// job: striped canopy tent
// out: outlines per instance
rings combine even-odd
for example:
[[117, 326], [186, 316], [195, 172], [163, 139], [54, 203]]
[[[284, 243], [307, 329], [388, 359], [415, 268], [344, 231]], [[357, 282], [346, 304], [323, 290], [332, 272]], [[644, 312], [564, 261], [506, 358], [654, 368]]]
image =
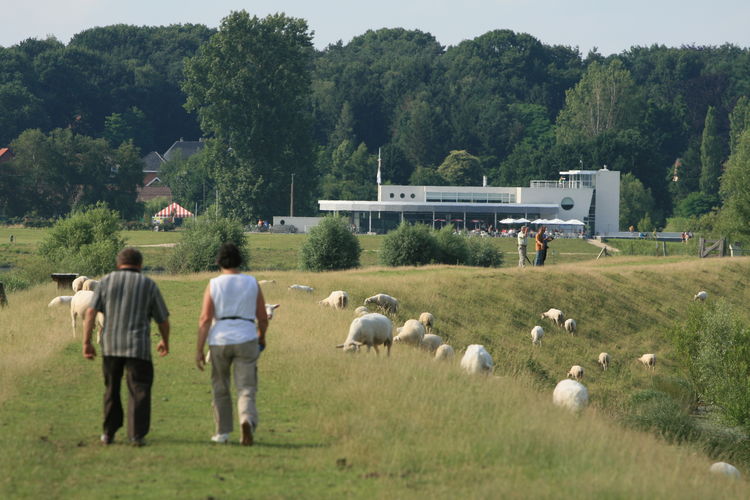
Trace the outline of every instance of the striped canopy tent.
[[173, 201], [173, 203], [169, 205], [154, 215], [155, 218], [181, 218], [194, 217], [194, 214], [177, 203]]

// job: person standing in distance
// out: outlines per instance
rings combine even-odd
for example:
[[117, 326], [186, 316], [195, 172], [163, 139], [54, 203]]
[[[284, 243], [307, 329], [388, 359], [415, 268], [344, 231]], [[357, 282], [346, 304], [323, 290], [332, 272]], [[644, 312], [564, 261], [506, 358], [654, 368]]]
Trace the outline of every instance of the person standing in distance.
[[227, 443], [233, 428], [232, 401], [230, 386], [230, 373], [233, 368], [237, 397], [237, 409], [240, 423], [241, 445], [253, 445], [253, 434], [258, 424], [258, 414], [255, 400], [258, 386], [257, 361], [261, 350], [265, 348], [265, 337], [268, 321], [263, 294], [255, 278], [238, 270], [242, 264], [242, 254], [234, 243], [228, 241], [220, 247], [216, 262], [222, 271], [218, 277], [211, 279], [205, 290], [199, 322], [196, 351], [196, 366], [203, 372], [206, 362], [203, 350], [208, 340], [211, 359], [211, 371], [214, 417], [216, 434], [210, 439], [217, 443]]
[[125, 371], [129, 394], [128, 407], [128, 436], [133, 446], [143, 446], [150, 427], [151, 405], [151, 391], [154, 375], [151, 353], [150, 325], [152, 318], [157, 323], [161, 337], [156, 349], [162, 357], [169, 353], [169, 336], [170, 332], [169, 313], [157, 285], [150, 279], [141, 274], [143, 255], [135, 248], [124, 248], [117, 256], [117, 269], [103, 278], [94, 293], [91, 305], [86, 311], [84, 320], [83, 355], [86, 359], [93, 360], [97, 354], [91, 340], [96, 312], [104, 313], [104, 325], [101, 337], [101, 345], [105, 386], [102, 443], [109, 445], [114, 441], [115, 434], [123, 424], [124, 414], [120, 394], [122, 376]]
[[525, 267], [525, 263], [528, 259], [527, 254], [527, 240], [528, 226], [523, 226], [519, 232], [517, 238], [519, 260], [518, 267]]

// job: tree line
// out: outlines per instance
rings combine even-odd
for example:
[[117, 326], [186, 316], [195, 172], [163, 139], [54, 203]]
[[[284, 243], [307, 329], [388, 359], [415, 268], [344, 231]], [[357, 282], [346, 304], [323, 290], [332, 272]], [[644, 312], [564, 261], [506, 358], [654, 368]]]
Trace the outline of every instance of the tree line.
[[[645, 231], [676, 221], [691, 230], [720, 228], [720, 222], [747, 216], [742, 196], [748, 152], [745, 135], [750, 114], [750, 51], [734, 46], [635, 47], [606, 58], [594, 50], [583, 56], [576, 48], [547, 44], [527, 34], [498, 29], [445, 48], [430, 33], [397, 28], [368, 31], [347, 43], [339, 42], [317, 51], [312, 45], [312, 35], [305, 20], [276, 14], [261, 19], [242, 11], [230, 13], [216, 30], [195, 24], [160, 27], [109, 26], [82, 31], [67, 46], [54, 39], [25, 41], [0, 51], [5, 70], [0, 79], [0, 145], [10, 145], [16, 154], [0, 181], [6, 215], [21, 216], [32, 208], [41, 214], [60, 215], [79, 203], [94, 201], [84, 193], [99, 192], [134, 203], [132, 179], [120, 180], [119, 172], [130, 171], [112, 152], [128, 146], [143, 155], [152, 150], [163, 152], [175, 139], [205, 137], [208, 146], [196, 157], [167, 164], [163, 176], [181, 204], [215, 203], [223, 214], [248, 221], [289, 212], [291, 174], [295, 174], [295, 214], [316, 213], [316, 199], [374, 199], [378, 150], [382, 157], [382, 180], [387, 183], [479, 185], [485, 175], [491, 185], [527, 185], [531, 179], [555, 179], [561, 170], [610, 168], [622, 172], [622, 227], [635, 226]], [[43, 163], [28, 145], [30, 130], [63, 157], [81, 155], [63, 138], [83, 136], [106, 150], [108, 180], [95, 185], [77, 159], [71, 167]], [[50, 205], [22, 185], [29, 170], [61, 174], [72, 193]], [[719, 218], [720, 209], [732, 207], [733, 218]]]

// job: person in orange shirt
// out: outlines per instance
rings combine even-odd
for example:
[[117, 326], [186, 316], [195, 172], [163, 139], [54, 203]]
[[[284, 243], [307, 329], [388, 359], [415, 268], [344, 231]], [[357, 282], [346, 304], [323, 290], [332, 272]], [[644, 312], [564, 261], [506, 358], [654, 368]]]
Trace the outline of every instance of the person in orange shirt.
[[547, 248], [548, 246], [548, 242], [554, 239], [546, 233], [546, 226], [541, 226], [538, 231], [535, 237], [535, 247], [536, 251], [535, 262], [534, 266], [543, 266], [546, 259]]

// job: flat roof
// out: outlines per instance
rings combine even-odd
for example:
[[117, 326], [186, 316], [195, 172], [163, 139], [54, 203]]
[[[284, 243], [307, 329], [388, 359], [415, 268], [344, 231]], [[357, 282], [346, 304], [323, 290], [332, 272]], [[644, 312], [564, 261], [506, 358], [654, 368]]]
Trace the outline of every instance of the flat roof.
[[438, 212], [455, 211], [481, 213], [516, 213], [520, 211], [526, 211], [544, 209], [557, 209], [561, 207], [557, 204], [530, 204], [508, 203], [477, 203], [443, 202], [436, 203], [422, 202], [377, 201], [330, 200], [319, 200], [319, 209], [323, 211], [360, 211], [413, 212]]

